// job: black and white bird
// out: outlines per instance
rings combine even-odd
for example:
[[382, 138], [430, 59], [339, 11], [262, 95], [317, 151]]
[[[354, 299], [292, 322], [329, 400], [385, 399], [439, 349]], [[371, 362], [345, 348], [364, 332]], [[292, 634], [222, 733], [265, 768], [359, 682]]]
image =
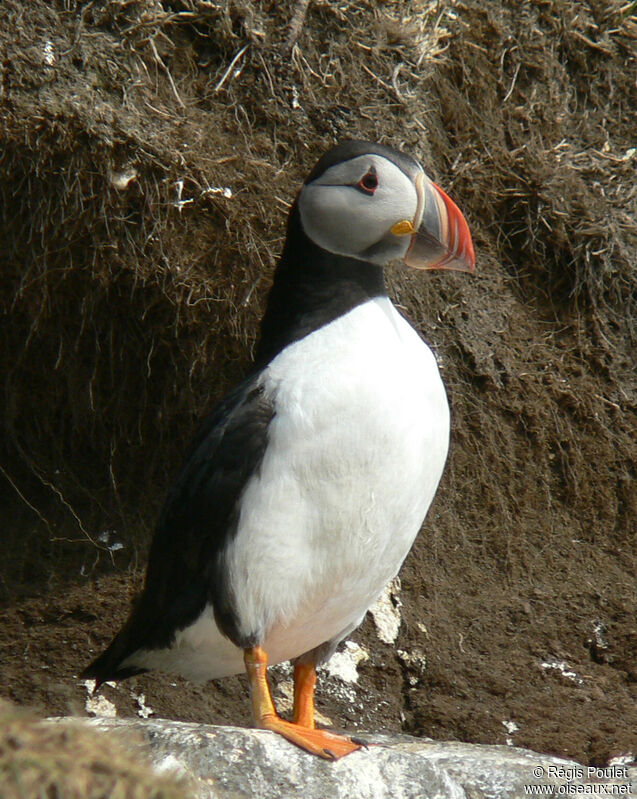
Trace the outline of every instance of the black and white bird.
[[[434, 354], [386, 296], [383, 267], [395, 259], [415, 268], [474, 270], [474, 249], [466, 221], [453, 201], [427, 177], [417, 160], [384, 145], [347, 140], [326, 153], [310, 172], [290, 212], [285, 245], [268, 299], [255, 364], [250, 374], [204, 419], [162, 511], [150, 551], [145, 587], [123, 629], [82, 675], [101, 683], [156, 669], [201, 681], [247, 671], [255, 722], [315, 754], [334, 760], [360, 747], [357, 742], [314, 726], [315, 669], [359, 623], [389, 581], [396, 575], [421, 526], [441, 479], [449, 444], [449, 406]], [[266, 678], [267, 663], [295, 660], [294, 721], [285, 721], [276, 714]]]

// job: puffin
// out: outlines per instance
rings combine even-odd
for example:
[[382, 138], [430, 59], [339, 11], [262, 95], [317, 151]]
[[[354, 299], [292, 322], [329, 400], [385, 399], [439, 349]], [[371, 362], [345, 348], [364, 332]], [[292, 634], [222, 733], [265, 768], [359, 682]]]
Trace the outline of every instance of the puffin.
[[[366, 613], [399, 570], [422, 525], [441, 478], [449, 447], [450, 411], [436, 358], [430, 348], [392, 303], [385, 287], [384, 268], [395, 260], [415, 269], [475, 271], [474, 249], [467, 222], [455, 203], [427, 176], [417, 159], [383, 144], [349, 139], [328, 150], [316, 163], [298, 193], [289, 213], [286, 238], [268, 297], [253, 365], [247, 376], [203, 419], [165, 502], [150, 547], [144, 587], [121, 631], [81, 675], [98, 685], [156, 669], [199, 682], [247, 672], [254, 725], [277, 733], [307, 752], [333, 761], [360, 748], [363, 742], [314, 725], [314, 697], [317, 667], [331, 657], [340, 642], [360, 625]], [[286, 661], [294, 663], [294, 696], [292, 721], [276, 713], [266, 673], [268, 665]]]

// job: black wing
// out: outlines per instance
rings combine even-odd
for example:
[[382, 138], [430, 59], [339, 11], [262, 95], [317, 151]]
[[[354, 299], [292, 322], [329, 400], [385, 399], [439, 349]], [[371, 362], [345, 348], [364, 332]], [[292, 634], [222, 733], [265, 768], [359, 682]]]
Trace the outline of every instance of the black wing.
[[219, 566], [222, 554], [237, 529], [240, 498], [248, 480], [259, 468], [266, 449], [268, 427], [274, 415], [274, 406], [265, 397], [257, 372], [233, 390], [201, 423], [184, 464], [166, 500], [151, 546], [144, 590], [125, 625], [104, 653], [85, 670], [82, 676], [102, 682], [111, 679], [120, 679], [141, 671], [134, 668], [120, 669], [121, 662], [140, 648], [156, 649], [170, 645], [176, 632], [195, 620], [209, 601], [213, 605], [220, 628], [234, 640], [237, 634], [230, 598]]

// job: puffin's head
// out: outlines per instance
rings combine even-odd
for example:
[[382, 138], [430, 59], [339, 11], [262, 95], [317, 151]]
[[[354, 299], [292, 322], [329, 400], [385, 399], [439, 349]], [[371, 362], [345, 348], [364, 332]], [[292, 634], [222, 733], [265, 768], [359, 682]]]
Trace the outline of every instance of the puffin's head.
[[455, 203], [429, 179], [415, 159], [389, 147], [364, 141], [345, 141], [329, 151], [318, 161], [299, 193], [298, 208], [304, 233], [319, 247], [330, 252], [381, 265], [395, 259], [403, 260], [408, 266], [424, 269], [444, 268], [473, 272], [475, 263], [473, 244], [466, 221]]

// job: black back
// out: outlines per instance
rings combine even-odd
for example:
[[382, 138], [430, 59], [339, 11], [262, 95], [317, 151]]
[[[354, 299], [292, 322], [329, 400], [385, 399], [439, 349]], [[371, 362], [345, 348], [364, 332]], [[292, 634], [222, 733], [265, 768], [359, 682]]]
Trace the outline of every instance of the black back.
[[250, 646], [250, 641], [241, 640], [236, 625], [230, 594], [225, 583], [222, 562], [224, 548], [236, 532], [241, 494], [249, 478], [260, 466], [267, 444], [267, 428], [274, 414], [273, 406], [264, 398], [257, 372], [233, 390], [201, 423], [184, 464], [167, 497], [151, 546], [144, 590], [138, 599], [126, 624], [104, 653], [85, 670], [82, 676], [101, 682], [131, 676], [141, 670], [119, 667], [123, 660], [140, 648], [154, 649], [169, 646], [177, 630], [183, 629], [197, 618], [208, 603], [213, 606], [219, 627], [239, 646]]

